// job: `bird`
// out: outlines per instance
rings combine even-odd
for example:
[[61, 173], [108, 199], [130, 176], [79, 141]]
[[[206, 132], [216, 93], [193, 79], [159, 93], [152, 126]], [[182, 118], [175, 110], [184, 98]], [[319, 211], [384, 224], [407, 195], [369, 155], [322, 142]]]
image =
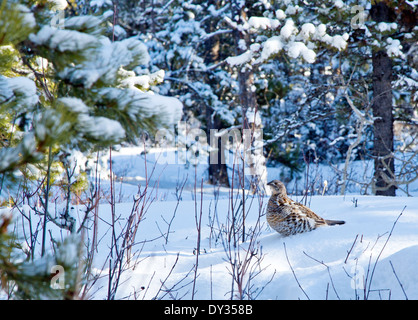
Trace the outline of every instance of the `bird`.
[[288, 197], [285, 185], [280, 180], [272, 180], [267, 185], [272, 189], [272, 194], [268, 202], [266, 212], [266, 219], [270, 227], [283, 236], [288, 236], [311, 231], [322, 226], [331, 226], [344, 224], [346, 221], [336, 220], [328, 220], [321, 217], [316, 214], [309, 208], [293, 200]]

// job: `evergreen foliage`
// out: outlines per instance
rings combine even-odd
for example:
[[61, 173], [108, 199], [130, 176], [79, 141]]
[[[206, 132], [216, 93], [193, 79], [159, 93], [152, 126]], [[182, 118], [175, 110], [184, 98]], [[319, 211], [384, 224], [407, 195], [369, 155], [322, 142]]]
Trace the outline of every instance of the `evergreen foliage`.
[[175, 100], [145, 93], [149, 86], [162, 81], [161, 77], [150, 75], [139, 79], [134, 69], [141, 71], [149, 62], [149, 55], [144, 44], [136, 38], [130, 38], [119, 41], [113, 41], [105, 36], [105, 21], [103, 17], [90, 15], [67, 17], [62, 26], [50, 26], [54, 11], [47, 9], [42, 2], [32, 4], [32, 8], [10, 1], [4, 1], [2, 13], [9, 20], [3, 19], [2, 36], [2, 59], [15, 61], [17, 67], [11, 68], [15, 75], [10, 74], [9, 66], [5, 67], [0, 80], [2, 119], [9, 118], [9, 126], [2, 134], [12, 136], [1, 150], [0, 172], [7, 172], [19, 167], [23, 164], [41, 160], [49, 147], [58, 145], [65, 148], [72, 148], [84, 151], [99, 147], [103, 147], [126, 140], [133, 141], [143, 129], [150, 131], [174, 123], [181, 111], [181, 106]]
[[[82, 272], [80, 245], [80, 230], [75, 230], [74, 219], [69, 213], [72, 194], [88, 189], [84, 163], [77, 163], [73, 156], [84, 152], [84, 159], [93, 152], [125, 141], [132, 142], [143, 132], [151, 133], [160, 128], [170, 128], [181, 118], [182, 106], [177, 99], [156, 94], [150, 91], [150, 87], [162, 82], [164, 73], [160, 70], [151, 75], [146, 69], [151, 60], [146, 47], [136, 36], [116, 41], [109, 31], [109, 23], [104, 15], [81, 14], [73, 15], [76, 2], [56, 1], [1, 1], [0, 12], [0, 191], [3, 200], [8, 189], [20, 188], [26, 193], [41, 179], [34, 195], [39, 191], [39, 199], [43, 211], [36, 209], [42, 221], [42, 251], [39, 259], [33, 245], [29, 256], [23, 257], [17, 253], [22, 252], [19, 235], [10, 235], [12, 218], [1, 218], [0, 263], [2, 286], [8, 293], [9, 298], [44, 299], [77, 298]], [[72, 234], [55, 247], [55, 253], [47, 253], [45, 247], [47, 222], [53, 222]], [[66, 206], [60, 218], [53, 217], [48, 209], [53, 185], [59, 187], [66, 196]], [[66, 278], [65, 287], [58, 291], [51, 287], [51, 269], [54, 265], [64, 269]], [[20, 206], [9, 199], [13, 206], [17, 207], [28, 220]], [[1, 206], [8, 207], [8, 200], [4, 200]]]
[[[220, 128], [233, 128], [243, 124], [239, 74], [248, 69], [254, 74], [253, 87], [257, 96], [257, 112], [263, 121], [264, 151], [270, 164], [280, 163], [291, 166], [291, 172], [300, 171], [307, 161], [336, 164], [346, 160], [373, 160], [373, 116], [371, 108], [373, 100], [372, 54], [378, 50], [386, 51], [393, 63], [393, 103], [395, 119], [416, 126], [417, 100], [417, 73], [413, 58], [416, 48], [417, 31], [416, 6], [408, 1], [319, 1], [309, 4], [297, 0], [275, 1], [188, 1], [136, 5], [129, 1], [120, 1], [119, 22], [129, 36], [140, 33], [151, 52], [153, 68], [166, 70], [167, 82], [161, 88], [162, 92], [178, 95], [190, 112], [186, 115], [196, 117], [204, 127], [211, 127], [208, 119], [218, 117], [222, 120]], [[383, 3], [388, 5], [390, 18], [388, 22], [372, 19]], [[389, 178], [395, 183], [407, 182], [402, 171]], [[359, 132], [359, 117], [350, 103], [368, 119]], [[404, 138], [394, 141], [399, 153]], [[235, 41], [237, 32], [243, 35], [241, 40]], [[397, 158], [406, 158], [402, 150]]]

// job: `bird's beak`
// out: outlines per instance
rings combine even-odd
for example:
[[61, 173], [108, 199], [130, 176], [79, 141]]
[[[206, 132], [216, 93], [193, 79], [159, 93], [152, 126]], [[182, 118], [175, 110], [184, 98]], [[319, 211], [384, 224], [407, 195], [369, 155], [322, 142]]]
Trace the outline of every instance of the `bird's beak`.
[[274, 180], [273, 180], [269, 182], [268, 181], [267, 185], [272, 185]]

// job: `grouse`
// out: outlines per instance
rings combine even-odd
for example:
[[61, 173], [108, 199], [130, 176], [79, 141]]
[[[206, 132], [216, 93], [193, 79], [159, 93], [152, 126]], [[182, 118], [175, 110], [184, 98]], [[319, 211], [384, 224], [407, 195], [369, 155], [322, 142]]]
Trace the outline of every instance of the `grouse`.
[[310, 231], [322, 226], [340, 225], [345, 223], [345, 221], [333, 220], [327, 220], [320, 217], [307, 207], [299, 203], [294, 201], [287, 196], [286, 188], [282, 182], [278, 180], [274, 180], [268, 183], [272, 190], [272, 194], [268, 202], [266, 216], [267, 221], [270, 227], [282, 235], [287, 236]]

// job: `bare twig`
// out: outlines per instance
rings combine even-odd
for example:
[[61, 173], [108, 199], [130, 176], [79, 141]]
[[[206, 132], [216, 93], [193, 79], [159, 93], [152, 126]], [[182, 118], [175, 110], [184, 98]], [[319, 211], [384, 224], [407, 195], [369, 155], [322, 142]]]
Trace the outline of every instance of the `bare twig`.
[[[196, 175], [195, 177], [195, 185], [194, 189], [195, 195], [195, 220], [197, 232], [196, 256], [196, 260], [194, 268], [194, 275], [192, 291], [192, 299], [193, 301], [196, 291], [195, 286], [196, 288], [197, 273], [199, 261], [200, 251], [201, 239], [202, 221], [203, 207], [202, 209], [203, 203], [203, 177], [201, 180], [201, 189], [200, 210], [198, 214], [197, 204], [196, 183], [197, 177]], [[195, 170], [195, 176], [196, 172]]]
[[407, 299], [408, 301], [408, 297], [400, 280], [397, 275], [393, 266], [392, 262], [389, 259], [389, 262], [391, 266], [393, 272], [401, 288], [403, 293], [404, 293], [406, 301]]
[[347, 253], [346, 260], [345, 258], [344, 263], [347, 263], [348, 258], [352, 251], [358, 238], [358, 234], [357, 234], [351, 247]]
[[309, 297], [302, 287], [299, 281], [298, 280], [293, 268], [289, 260], [287, 253], [285, 242], [283, 242], [284, 250], [286, 258], [287, 261], [294, 277], [299, 287], [304, 294], [309, 301], [310, 299]]
[[377, 257], [375, 262], [369, 279], [366, 278], [366, 283], [368, 279], [368, 291], [366, 292], [365, 299], [368, 299], [369, 294], [371, 290], [371, 285], [376, 267], [381, 255], [383, 252], [387, 244], [390, 239], [394, 229], [399, 219], [402, 215], [404, 211], [406, 208], [406, 206], [404, 206], [404, 207], [399, 215], [393, 224], [388, 236], [384, 244]]
[[[333, 279], [330, 272], [330, 267], [322, 261], [320, 261], [315, 258], [314, 258], [306, 253], [304, 250], [303, 252], [306, 256], [319, 263], [327, 268], [327, 270], [331, 283], [333, 290], [339, 300], [340, 298], [337, 292], [334, 284]], [[327, 297], [328, 295], [328, 288], [327, 290]]]

